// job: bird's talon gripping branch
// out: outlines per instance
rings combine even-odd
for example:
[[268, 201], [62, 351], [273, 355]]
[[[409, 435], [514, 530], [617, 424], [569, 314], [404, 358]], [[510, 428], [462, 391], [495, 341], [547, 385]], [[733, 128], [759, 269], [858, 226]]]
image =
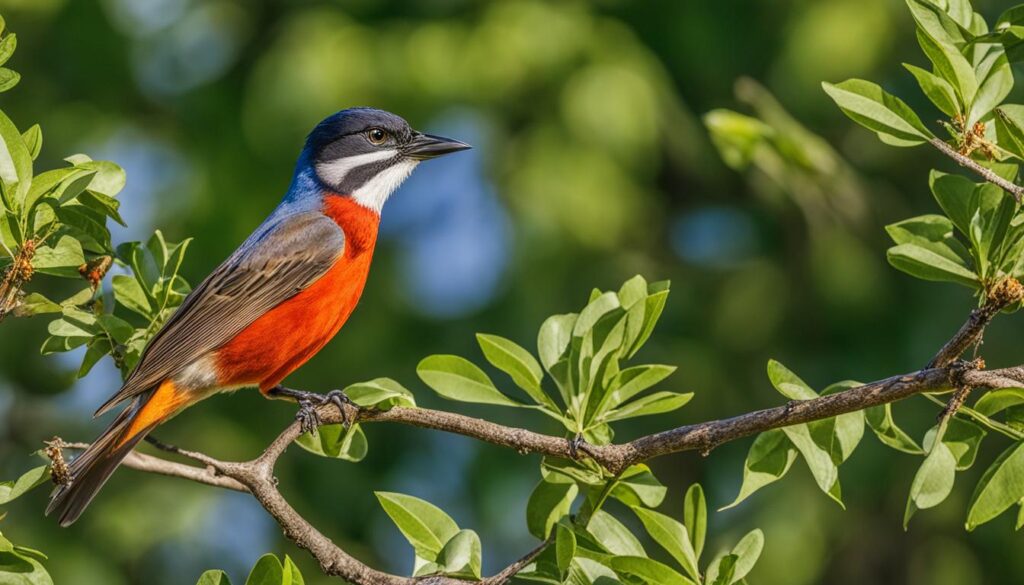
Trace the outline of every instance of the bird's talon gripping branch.
[[304, 433], [316, 433], [317, 429], [321, 426], [322, 421], [317, 409], [318, 405], [307, 399], [298, 400], [299, 408], [296, 414], [296, 420], [299, 421], [301, 429]]
[[359, 407], [347, 396], [343, 390], [335, 389], [324, 395], [324, 404], [329, 403], [333, 404], [338, 409], [342, 419], [342, 424], [347, 428], [352, 424], [346, 406], [357, 408]]
[[571, 458], [575, 460], [579, 460], [579, 452], [586, 449], [581, 449], [586, 444], [581, 433], [577, 433], [574, 437], [568, 440], [568, 447]]

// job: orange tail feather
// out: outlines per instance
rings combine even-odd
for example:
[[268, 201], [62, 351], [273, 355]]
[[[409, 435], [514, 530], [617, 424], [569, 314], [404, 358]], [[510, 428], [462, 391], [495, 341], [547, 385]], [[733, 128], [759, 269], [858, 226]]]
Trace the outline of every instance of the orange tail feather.
[[55, 489], [46, 511], [47, 515], [57, 511], [61, 526], [67, 526], [75, 522], [132, 448], [160, 423], [172, 416], [186, 403], [187, 394], [180, 392], [169, 379], [152, 391], [136, 398], [123, 410], [106, 430], [80, 455], [69, 466], [70, 482]]

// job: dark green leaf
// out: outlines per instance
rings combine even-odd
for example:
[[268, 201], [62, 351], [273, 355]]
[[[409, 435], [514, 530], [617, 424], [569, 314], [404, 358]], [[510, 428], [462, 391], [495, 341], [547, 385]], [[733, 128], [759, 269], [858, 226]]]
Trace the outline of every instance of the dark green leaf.
[[571, 479], [559, 474], [549, 474], [540, 481], [533, 491], [529, 499], [526, 512], [528, 529], [532, 535], [543, 540], [548, 538], [555, 524], [562, 518], [568, 515], [572, 504], [578, 493], [578, 487]]

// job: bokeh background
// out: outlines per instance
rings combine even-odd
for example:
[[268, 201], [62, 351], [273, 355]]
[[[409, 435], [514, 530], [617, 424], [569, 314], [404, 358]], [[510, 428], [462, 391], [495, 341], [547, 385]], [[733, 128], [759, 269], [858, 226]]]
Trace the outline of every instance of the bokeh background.
[[[819, 388], [841, 379], [869, 380], [919, 368], [960, 323], [975, 302], [963, 288], [914, 280], [886, 266], [884, 224], [937, 209], [926, 188], [928, 168], [952, 169], [937, 151], [889, 148], [845, 118], [819, 88], [819, 81], [861, 77], [878, 81], [933, 120], [938, 118], [900, 62], [924, 65], [906, 7], [896, 0], [697, 0], [566, 2], [315, 0], [1, 0], [0, 9], [20, 43], [10, 66], [24, 74], [20, 86], [3, 96], [3, 108], [22, 128], [39, 121], [44, 131], [42, 169], [77, 151], [119, 162], [129, 174], [121, 205], [130, 227], [115, 231], [115, 240], [144, 239], [157, 226], [172, 240], [195, 237], [183, 273], [196, 283], [235, 247], [274, 206], [287, 185], [304, 134], [322, 117], [346, 106], [371, 105], [401, 113], [417, 127], [471, 142], [475, 150], [422, 166], [387, 205], [375, 264], [361, 306], [339, 337], [288, 382], [320, 391], [379, 376], [391, 376], [415, 391], [418, 402], [557, 433], [541, 416], [444, 402], [418, 382], [413, 370], [430, 353], [456, 353], [479, 361], [474, 332], [500, 333], [530, 347], [545, 316], [580, 308], [592, 287], [613, 288], [636, 273], [673, 282], [666, 313], [641, 359], [680, 366], [666, 386], [698, 394], [684, 410], [620, 426], [619, 439], [781, 403], [763, 375], [767, 358], [778, 358]], [[735, 509], [711, 515], [710, 552], [757, 526], [768, 541], [749, 582], [764, 585], [898, 583], [939, 585], [1024, 582], [1024, 557], [1009, 517], [964, 533], [963, 518], [973, 483], [1004, 444], [990, 436], [974, 469], [959, 475], [952, 498], [900, 529], [905, 498], [919, 459], [889, 450], [869, 435], [841, 472], [846, 511], [818, 491], [803, 464]], [[413, 553], [376, 503], [373, 490], [401, 491], [428, 499], [483, 536], [485, 573], [492, 572], [534, 545], [525, 528], [525, 502], [538, 477], [538, 460], [455, 436], [396, 426], [370, 425], [370, 454], [360, 465], [328, 460], [293, 449], [277, 469], [285, 495], [320, 528], [360, 559], [395, 572], [409, 571]], [[238, 583], [262, 552], [290, 553], [312, 584], [330, 583], [248, 497], [123, 469], [80, 522], [65, 531], [41, 516], [45, 489], [17, 501], [0, 527], [14, 540], [50, 554], [49, 569], [59, 585], [190, 584], [207, 568], [224, 568]], [[76, 356], [43, 357], [44, 320], [7, 319], [0, 327], [0, 477], [11, 478], [38, 462], [29, 454], [51, 435], [87, 441], [100, 427], [90, 413], [119, 383], [108, 361], [75, 382]], [[293, 417], [294, 407], [242, 392], [206, 401], [157, 433], [163, 439], [227, 458], [251, 457]], [[715, 509], [733, 500], [750, 440], [722, 446], [707, 458], [687, 453], [654, 461], [655, 473], [671, 487], [665, 510], [679, 516], [684, 488], [701, 481]], [[983, 351], [990, 365], [1020, 363], [1020, 316], [1005, 316], [990, 328]], [[918, 438], [933, 423], [936, 407], [918, 398], [896, 407], [897, 419]], [[992, 19], [1009, 3], [978, 0], [976, 7]]]

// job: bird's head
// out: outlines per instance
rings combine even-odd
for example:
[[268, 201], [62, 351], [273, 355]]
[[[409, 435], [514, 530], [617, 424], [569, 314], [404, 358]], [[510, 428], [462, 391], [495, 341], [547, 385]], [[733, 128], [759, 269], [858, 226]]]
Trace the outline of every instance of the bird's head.
[[467, 144], [455, 140], [421, 133], [412, 129], [404, 119], [386, 111], [369, 108], [350, 108], [329, 116], [317, 125], [308, 137], [303, 157], [320, 182], [333, 192], [351, 197], [358, 203], [379, 212], [387, 198], [409, 175], [417, 164], [427, 159], [470, 148]]

